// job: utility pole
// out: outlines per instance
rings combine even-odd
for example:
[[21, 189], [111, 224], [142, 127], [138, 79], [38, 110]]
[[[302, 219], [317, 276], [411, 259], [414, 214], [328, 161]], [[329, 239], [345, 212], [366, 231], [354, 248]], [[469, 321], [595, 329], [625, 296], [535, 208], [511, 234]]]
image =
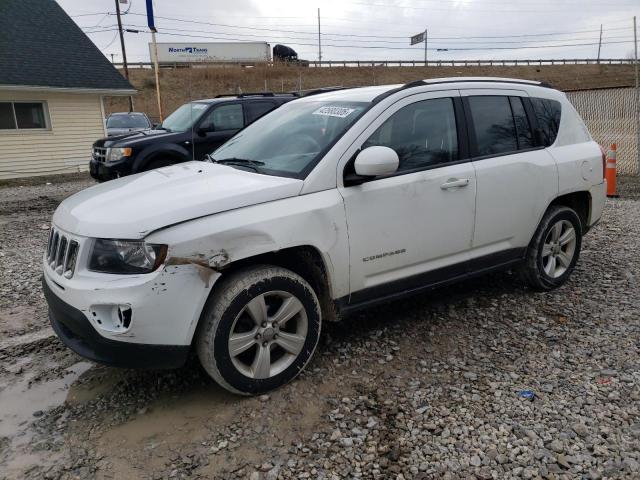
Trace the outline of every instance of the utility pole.
[[109, 54], [111, 55], [111, 61], [113, 65], [114, 62], [114, 55], [113, 53]]
[[602, 39], [602, 33], [603, 25], [601, 24], [600, 28], [600, 32], [598, 48], [597, 61], [598, 65], [600, 62], [600, 58]]
[[153, 9], [153, 0], [146, 0], [147, 18], [147, 23], [152, 35], [152, 39], [153, 51], [152, 58], [154, 65], [154, 71], [159, 118], [161, 124], [163, 121], [163, 115], [161, 97], [160, 91], [159, 74], [158, 55], [156, 39], [156, 34], [157, 30], [155, 23]]
[[426, 27], [425, 29], [424, 36], [424, 40], [425, 46], [424, 50], [425, 68], [427, 65], [427, 55], [428, 37], [428, 31]]
[[318, 61], [320, 62], [322, 61], [321, 44], [321, 33], [320, 12], [320, 8], [317, 9], [318, 19]]
[[[125, 77], [128, 81], [129, 75], [126, 54], [122, 25], [121, 18], [121, 14], [119, 4], [119, 0], [115, 0], [116, 9], [118, 26], [123, 60], [123, 65]], [[129, 96], [129, 111], [132, 112], [134, 108], [132, 96]]]
[[153, 53], [154, 69], [157, 98], [158, 108], [160, 123], [164, 122], [163, 121], [163, 116], [161, 99], [159, 77], [159, 72], [157, 47], [156, 38], [156, 33], [155, 28], [152, 32]]
[[636, 125], [636, 139], [637, 161], [637, 172], [640, 176], [640, 93], [639, 76], [638, 53], [638, 46], [637, 29], [636, 16], [633, 17], [634, 41], [634, 52], [635, 74], [635, 91], [636, 107], [635, 111]]

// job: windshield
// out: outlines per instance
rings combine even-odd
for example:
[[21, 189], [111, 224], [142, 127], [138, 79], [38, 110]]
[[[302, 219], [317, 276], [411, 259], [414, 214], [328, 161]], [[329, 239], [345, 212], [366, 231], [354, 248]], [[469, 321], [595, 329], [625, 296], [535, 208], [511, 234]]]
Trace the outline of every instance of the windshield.
[[162, 128], [174, 132], [183, 132], [191, 129], [193, 125], [207, 109], [209, 105], [205, 103], [192, 102], [183, 105], [176, 110], [163, 121], [159, 128]]
[[261, 173], [294, 177], [304, 176], [314, 165], [319, 155], [344, 133], [367, 107], [368, 103], [360, 102], [326, 101], [297, 101], [289, 102], [258, 120], [243, 130], [213, 153], [214, 161], [235, 160], [247, 161], [260, 162], [259, 168], [254, 168]]
[[141, 115], [113, 115], [108, 118], [107, 123], [107, 128], [148, 128], [150, 127], [149, 123], [145, 117]]

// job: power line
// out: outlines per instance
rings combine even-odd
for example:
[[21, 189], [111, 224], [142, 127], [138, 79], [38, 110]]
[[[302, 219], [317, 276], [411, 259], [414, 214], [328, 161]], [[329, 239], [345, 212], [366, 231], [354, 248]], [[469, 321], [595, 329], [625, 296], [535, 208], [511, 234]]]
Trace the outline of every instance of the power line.
[[[499, 50], [541, 49], [539, 48], [561, 48], [598, 45], [598, 41], [594, 43], [579, 43], [555, 45], [543, 45], [533, 46], [511, 47], [461, 47], [445, 48], [449, 51]], [[324, 46], [328, 47], [362, 49], [376, 49], [399, 50], [407, 50], [416, 51], [416, 49], [409, 47], [398, 47], [378, 46], [338, 45], [325, 43]], [[218, 40], [228, 40], [223, 38], [208, 36], [173, 33], [162, 33], [162, 35], [171, 36], [193, 38], [202, 38]], [[317, 46], [317, 43], [310, 43], [288, 42], [292, 45], [301, 46]], [[602, 42], [603, 45], [610, 44], [616, 44], [633, 43], [632, 39], [627, 41]], [[430, 48], [431, 51], [437, 50], [437, 48]]]
[[111, 40], [107, 45], [103, 47], [99, 47], [100, 50], [105, 50], [111, 46], [116, 40], [118, 36], [118, 33], [117, 28]]
[[71, 15], [70, 18], [74, 18], [90, 16], [97, 16], [105, 14], [109, 14], [109, 12], [97, 12], [95, 13], [89, 13], [85, 14]]
[[[318, 33], [314, 31], [306, 31], [281, 29], [251, 26], [244, 26], [231, 24], [207, 22], [196, 20], [188, 20], [184, 18], [157, 16], [155, 18], [184, 23], [190, 23], [215, 26], [227, 28], [263, 31], [293, 33], [307, 35], [315, 37]], [[599, 32], [599, 25], [597, 29], [559, 32], [544, 32], [528, 34], [497, 35], [487, 36], [442, 37], [433, 36], [429, 38], [438, 39], [446, 39], [465, 38], [469, 39], [488, 38], [522, 38], [538, 36], [560, 36], [571, 35], [577, 33], [595, 33]], [[389, 35], [370, 35], [346, 34], [331, 32], [327, 32], [322, 35], [346, 37], [350, 38], [354, 37], [363, 38], [380, 38], [399, 39], [406, 40], [409, 36]], [[612, 27], [604, 30], [605, 32], [619, 30], [631, 30], [631, 27]], [[128, 14], [138, 16], [146, 16], [143, 14], [132, 12]], [[248, 18], [281, 18], [279, 17], [245, 17]], [[309, 25], [308, 26], [313, 27], [316, 25]], [[386, 21], [385, 24], [390, 25]]]
[[[188, 23], [238, 29], [263, 31], [281, 33], [291, 33], [307, 35], [315, 37], [318, 32], [256, 27], [251, 27], [238, 25], [219, 23], [207, 22], [195, 20], [189, 20], [159, 16], [155, 18], [184, 23]], [[435, 39], [473, 38], [508, 38], [538, 36], [546, 36], [561, 35], [579, 33], [590, 33], [600, 31], [598, 30], [586, 30], [567, 32], [546, 33], [532, 34], [524, 34], [497, 36], [475, 37], [429, 37]], [[322, 35], [327, 35], [352, 38], [352, 37], [363, 38], [381, 38], [402, 39], [407, 40], [409, 36], [394, 36], [372, 35], [343, 34], [335, 33], [327, 33]], [[606, 30], [606, 31], [631, 29], [629, 27], [614, 27]], [[145, 16], [144, 14], [130, 13], [130, 15], [141, 16]]]
[[[475, 4], [471, 3], [463, 7], [472, 11], [475, 6], [481, 7], [481, 10], [476, 10], [473, 14], [490, 13], [516, 13], [520, 14], [525, 13], [546, 13], [550, 15], [560, 11], [570, 11], [574, 12], [577, 8], [581, 9], [590, 8], [589, 3], [574, 6], [566, 9], [558, 8], [558, 4], [553, 4], [553, 8], [550, 7], [545, 9], [517, 9], [507, 10], [503, 8], [497, 9], [488, 8], [483, 4]], [[342, 5], [350, 5], [365, 6], [369, 8], [375, 7], [382, 8], [391, 8], [395, 10], [403, 9], [437, 11], [451, 12], [452, 10], [463, 11], [452, 4], [447, 8], [441, 8], [429, 6], [418, 6], [398, 4], [370, 3], [350, 1], [351, 2], [341, 2]], [[633, 5], [618, 5], [621, 7], [628, 8], [633, 7]], [[591, 7], [601, 9], [601, 6], [594, 7], [592, 4]]]
[[[204, 33], [224, 36], [226, 40], [246, 40], [246, 37], [259, 38], [265, 41], [275, 41], [262, 35], [243, 33], [231, 33], [206, 30], [188, 29], [188, 30], [169, 28], [163, 28], [161, 32], [178, 33], [186, 32], [191, 33]], [[429, 37], [436, 40], [445, 39], [450, 41], [445, 43], [449, 45], [452, 41], [465, 44], [528, 44], [536, 42], [535, 40], [501, 40], [479, 41], [470, 41], [466, 39], [475, 37]], [[359, 42], [376, 43], [396, 45], [406, 45], [407, 41], [371, 40], [346, 39], [338, 38], [328, 38], [333, 35], [327, 34], [323, 36], [325, 40], [336, 42]], [[292, 36], [275, 36], [274, 38], [279, 38], [287, 40], [303, 40], [310, 41], [311, 38]], [[573, 38], [569, 39], [558, 39], [557, 41], [574, 41], [592, 40], [592, 38]], [[608, 40], [626, 39], [626, 36], [609, 36]], [[145, 25], [131, 24], [126, 24], [127, 27], [140, 28], [145, 28]], [[440, 42], [433, 42], [437, 45], [443, 45], [444, 43]]]

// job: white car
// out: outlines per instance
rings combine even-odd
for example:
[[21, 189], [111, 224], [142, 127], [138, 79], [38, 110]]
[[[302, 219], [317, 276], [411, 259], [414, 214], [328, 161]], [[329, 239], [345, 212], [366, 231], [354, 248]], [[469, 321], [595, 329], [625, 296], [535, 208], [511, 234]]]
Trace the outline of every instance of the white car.
[[44, 258], [44, 287], [53, 327], [66, 346], [89, 359], [116, 366], [157, 368], [179, 367], [194, 349], [207, 372], [223, 387], [239, 394], [257, 394], [281, 386], [297, 376], [314, 354], [322, 324], [358, 309], [498, 269], [518, 268], [531, 287], [545, 291], [565, 284], [578, 259], [582, 236], [601, 218], [605, 197], [603, 153], [563, 93], [534, 81], [492, 78], [451, 78], [419, 81], [405, 85], [345, 89], [296, 99], [255, 122], [214, 152], [210, 162], [190, 162], [143, 173], [86, 189], [65, 200], [54, 213], [50, 238]]

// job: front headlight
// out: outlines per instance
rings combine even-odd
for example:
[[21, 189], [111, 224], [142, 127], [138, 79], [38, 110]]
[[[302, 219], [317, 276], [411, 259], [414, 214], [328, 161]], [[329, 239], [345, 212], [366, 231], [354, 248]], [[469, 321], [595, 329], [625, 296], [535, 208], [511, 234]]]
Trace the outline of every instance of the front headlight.
[[167, 245], [151, 244], [141, 241], [102, 239], [96, 239], [94, 243], [89, 262], [89, 270], [103, 273], [124, 274], [134, 274], [149, 273], [155, 270], [164, 262], [167, 252]]
[[107, 161], [114, 162], [112, 161], [117, 161], [123, 158], [123, 157], [127, 157], [131, 156], [132, 152], [132, 148], [128, 147], [122, 148], [109, 148], [107, 157]]

